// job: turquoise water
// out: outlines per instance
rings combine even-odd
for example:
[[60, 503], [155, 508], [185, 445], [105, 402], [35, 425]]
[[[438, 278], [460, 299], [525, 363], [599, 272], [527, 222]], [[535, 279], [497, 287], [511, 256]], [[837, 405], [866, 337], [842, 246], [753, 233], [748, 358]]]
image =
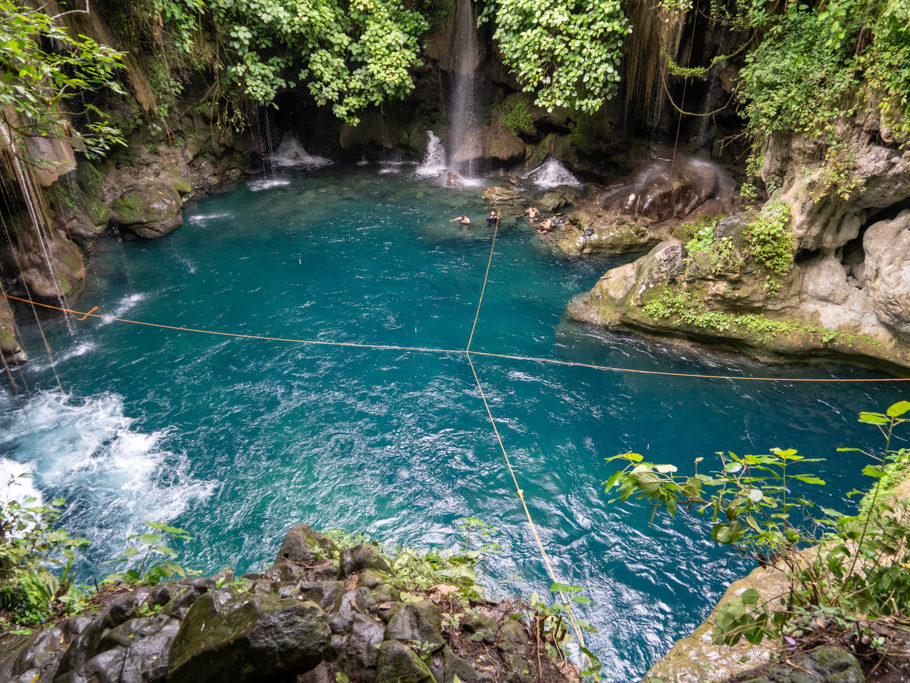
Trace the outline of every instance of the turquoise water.
[[[32, 361], [24, 371], [31, 393], [22, 409], [8, 390], [0, 395], [0, 470], [33, 472], [35, 493], [67, 498], [66, 526], [94, 540], [83, 574], [103, 575], [126, 534], [142, 520], [169, 521], [192, 531], [196, 539], [184, 549], [201, 570], [254, 569], [273, 556], [286, 529], [296, 522], [366, 533], [385, 542], [448, 547], [458, 545], [457, 519], [476, 516], [495, 526], [502, 552], [489, 558], [485, 580], [495, 594], [545, 592], [549, 583], [464, 354], [319, 346], [212, 336], [90, 319], [67, 326], [51, 315], [43, 319], [65, 395], [57, 388], [36, 327], [22, 328]], [[559, 579], [586, 587], [595, 604], [582, 615], [601, 631], [589, 641], [617, 680], [632, 680], [702, 620], [727, 583], [749, 569], [740, 558], [715, 547], [684, 518], [648, 526], [645, 508], [608, 504], [601, 485], [613, 470], [603, 459], [629, 449], [687, 469], [694, 458], [725, 449], [749, 453], [779, 445], [831, 460], [818, 468], [830, 484], [822, 493], [826, 504], [845, 508], [844, 493], [858, 484], [859, 456], [833, 453], [837, 445], [877, 446], [874, 432], [855, 423], [855, 413], [903, 399], [895, 385], [755, 383], [659, 377], [475, 356], [476, 370]], [[460, 192], [398, 174], [368, 168], [283, 175], [238, 186], [187, 207], [185, 227], [154, 242], [99, 241], [91, 258], [90, 282], [73, 307], [143, 321], [256, 335], [463, 350], [469, 338], [492, 242], [478, 188]], [[870, 372], [841, 367], [767, 366], [754, 361], [677, 348], [569, 322], [562, 313], [570, 297], [589, 288], [614, 261], [568, 261], [553, 254], [524, 223], [506, 216], [499, 235], [471, 349], [645, 369], [791, 377], [870, 376]], [[475, 219], [469, 232], [448, 221], [464, 210]]]

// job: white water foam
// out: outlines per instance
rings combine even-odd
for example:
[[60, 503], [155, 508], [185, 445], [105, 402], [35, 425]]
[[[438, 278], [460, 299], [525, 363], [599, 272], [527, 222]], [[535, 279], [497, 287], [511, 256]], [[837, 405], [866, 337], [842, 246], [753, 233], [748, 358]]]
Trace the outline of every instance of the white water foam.
[[219, 219], [232, 217], [234, 215], [229, 212], [215, 212], [217, 213], [203, 214], [197, 214], [189, 217], [188, 222], [196, 224], [203, 224], [209, 221]]
[[314, 169], [331, 165], [331, 160], [321, 156], [309, 154], [297, 139], [291, 136], [286, 136], [282, 141], [277, 150], [271, 155], [270, 159], [273, 166], [279, 168], [295, 168]]
[[23, 503], [31, 498], [35, 499], [33, 505], [40, 505], [43, 501], [41, 494], [34, 486], [32, 478], [33, 471], [29, 464], [24, 464], [8, 459], [0, 457], [0, 501], [7, 503], [14, 501]]
[[256, 192], [270, 189], [278, 187], [282, 187], [289, 186], [291, 183], [290, 179], [284, 178], [262, 178], [264, 179], [253, 180], [248, 183], [248, 188], [252, 191]]
[[[61, 364], [73, 358], [87, 354], [96, 349], [97, 345], [93, 342], [82, 342], [68, 349], [62, 353], [54, 354], [55, 365]], [[44, 363], [32, 362], [29, 367], [33, 371], [42, 372], [51, 368], [51, 363]]]
[[126, 416], [122, 397], [109, 393], [81, 400], [56, 392], [43, 392], [33, 396], [23, 408], [0, 415], [0, 473], [22, 469], [33, 472], [36, 480], [29, 494], [34, 495], [39, 487], [66, 498], [74, 505], [64, 521], [71, 530], [105, 546], [118, 543], [142, 521], [169, 521], [184, 512], [191, 503], [207, 499], [214, 488], [214, 482], [201, 481], [188, 475], [189, 463], [185, 456], [168, 451], [161, 444], [168, 434], [163, 430], [144, 433], [135, 428], [136, 419]]
[[417, 168], [415, 172], [418, 177], [433, 177], [441, 175], [446, 169], [446, 156], [444, 147], [440, 138], [435, 135], [433, 131], [427, 130], [428, 140], [426, 151], [423, 159], [421, 163]]
[[143, 293], [134, 293], [122, 298], [112, 314], [102, 316], [100, 324], [108, 324], [116, 318], [121, 318], [130, 310], [140, 303], [148, 298], [148, 295]]
[[546, 188], [552, 188], [562, 185], [566, 185], [582, 189], [583, 185], [559, 160], [549, 156], [544, 162], [523, 176], [523, 179], [531, 179], [533, 183], [539, 187]]

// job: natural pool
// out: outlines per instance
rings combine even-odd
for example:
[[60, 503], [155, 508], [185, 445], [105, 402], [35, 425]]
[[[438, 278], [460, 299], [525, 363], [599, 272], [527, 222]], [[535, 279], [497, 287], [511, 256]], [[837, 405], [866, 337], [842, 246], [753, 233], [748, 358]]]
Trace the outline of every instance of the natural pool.
[[[247, 571], [273, 556], [286, 529], [294, 523], [364, 532], [387, 542], [450, 547], [458, 544], [457, 519], [476, 516], [497, 527], [502, 552], [489, 558], [487, 582], [494, 593], [544, 593], [549, 583], [465, 355], [313, 345], [212, 336], [91, 319], [73, 323], [74, 333], [59, 319], [45, 316], [44, 325], [66, 395], [57, 389], [37, 328], [23, 328], [32, 360], [24, 372], [32, 391], [22, 410], [8, 390], [0, 398], [0, 469], [34, 471], [33, 488], [46, 498], [67, 498], [65, 524], [93, 541], [85, 576], [113, 571], [102, 563], [123, 547], [123, 538], [138, 521], [169, 521], [195, 534], [185, 551], [200, 569], [214, 571], [228, 565]], [[727, 583], [749, 569], [740, 559], [716, 547], [683, 518], [650, 526], [643, 508], [608, 504], [600, 483], [613, 471], [604, 458], [630, 449], [687, 469], [694, 458], [725, 449], [748, 453], [779, 446], [826, 458], [824, 503], [837, 507], [846, 491], [860, 484], [858, 456], [834, 453], [836, 446], [878, 446], [874, 432], [855, 423], [858, 410], [883, 408], [902, 397], [896, 385], [767, 383], [648, 376], [474, 355], [477, 372], [535, 520], [561, 580], [586, 587], [595, 604], [582, 615], [601, 631], [589, 641], [614, 679], [631, 681], [702, 620]], [[71, 306], [141, 321], [266, 336], [463, 350], [470, 334], [492, 244], [478, 187], [461, 192], [411, 177], [407, 166], [294, 173], [252, 181], [188, 206], [184, 228], [156, 242], [122, 242], [111, 237], [96, 244], [88, 287]], [[506, 218], [500, 230], [471, 349], [632, 368], [720, 374], [798, 377], [866, 377], [873, 373], [841, 367], [776, 366], [663, 345], [568, 322], [562, 313], [570, 297], [591, 287], [611, 262], [571, 262], [553, 254], [524, 222]], [[475, 220], [469, 232], [448, 221], [463, 211]]]

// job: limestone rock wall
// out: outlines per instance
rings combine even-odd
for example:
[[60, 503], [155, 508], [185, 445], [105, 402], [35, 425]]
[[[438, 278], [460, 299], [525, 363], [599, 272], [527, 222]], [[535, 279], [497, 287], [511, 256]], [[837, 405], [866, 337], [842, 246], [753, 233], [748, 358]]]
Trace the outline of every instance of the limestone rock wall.
[[289, 531], [270, 570], [235, 580], [229, 569], [212, 578], [195, 578], [147, 587], [120, 586], [105, 593], [98, 609], [50, 625], [31, 636], [7, 636], [0, 644], [0, 680], [22, 682], [80, 681], [172, 683], [279, 681], [302, 683], [357, 681], [384, 683], [487, 682], [580, 681], [576, 667], [565, 661], [552, 661], [514, 604], [456, 597], [457, 587], [441, 584], [424, 589], [395, 573], [386, 557], [370, 544], [343, 548], [304, 524]]

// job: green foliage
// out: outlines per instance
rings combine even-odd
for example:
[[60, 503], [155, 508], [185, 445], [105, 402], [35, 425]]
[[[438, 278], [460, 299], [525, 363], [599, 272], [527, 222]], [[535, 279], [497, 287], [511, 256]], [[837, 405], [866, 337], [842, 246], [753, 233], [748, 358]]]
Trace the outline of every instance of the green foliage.
[[358, 122], [357, 113], [368, 106], [405, 96], [414, 87], [410, 71], [419, 61], [419, 38], [428, 26], [420, 14], [393, 0], [355, 0], [349, 3], [330, 0], [211, 0], [209, 7], [227, 57], [226, 81], [221, 87], [226, 91], [236, 87], [254, 102], [265, 105], [272, 104], [277, 92], [303, 82], [319, 106], [330, 106], [335, 115], [353, 124]]
[[742, 266], [743, 260], [737, 253], [733, 238], [729, 236], [719, 238], [715, 237], [715, 230], [718, 220], [706, 215], [698, 223], [685, 225], [680, 228], [680, 233], [689, 238], [685, 245], [687, 262], [688, 267], [695, 267], [713, 275], [735, 272]]
[[513, 135], [519, 135], [532, 132], [534, 128], [534, 121], [533, 116], [526, 100], [522, 97], [512, 97], [506, 99], [499, 105], [495, 109], [494, 113], [498, 113], [500, 119]]
[[789, 208], [785, 203], [773, 201], [767, 204], [762, 211], [746, 228], [750, 255], [756, 263], [776, 275], [783, 276], [787, 275], [793, 266], [795, 250], [795, 241], [790, 228], [791, 218]]
[[110, 126], [108, 118], [100, 109], [79, 99], [86, 93], [101, 91], [124, 93], [117, 80], [117, 74], [122, 65], [120, 53], [83, 35], [73, 36], [66, 30], [56, 25], [54, 18], [35, 10], [28, 9], [10, 0], [0, 0], [0, 128], [4, 128], [4, 136], [12, 132], [18, 143], [29, 137], [49, 137], [68, 140], [91, 156], [101, 155], [113, 145], [123, 142], [118, 131]]
[[869, 336], [834, 331], [827, 328], [790, 321], [772, 319], [764, 315], [748, 313], [738, 314], [709, 310], [705, 303], [688, 292], [668, 290], [659, 292], [642, 307], [643, 314], [650, 318], [669, 321], [699, 329], [709, 330], [713, 333], [737, 335], [763, 343], [775, 343], [788, 336], [806, 337], [811, 342], [825, 344], [834, 343], [852, 348], [858, 345], [868, 345], [881, 347], [881, 342]]
[[[720, 453], [720, 468], [707, 474], [698, 472], [699, 457], [693, 475], [677, 475], [677, 466], [645, 462], [641, 454], [627, 453], [607, 459], [627, 461], [624, 469], [614, 473], [605, 483], [606, 492], [616, 491], [616, 500], [647, 500], [651, 505], [651, 521], [659, 511], [673, 516], [684, 513], [703, 526], [716, 543], [732, 546], [766, 566], [785, 571], [791, 583], [790, 593], [763, 601], [757, 591], [751, 589], [725, 603], [715, 623], [714, 639], [731, 645], [743, 638], [752, 643], [803, 629], [808, 621], [818, 618], [845, 624], [859, 613], [871, 618], [906, 613], [910, 606], [910, 530], [907, 503], [896, 506], [882, 501], [881, 494], [888, 470], [910, 459], [909, 450], [890, 448], [895, 428], [909, 421], [910, 401], [899, 401], [884, 413], [861, 412], [860, 422], [877, 427], [885, 439], [884, 449], [877, 453], [861, 451], [875, 463], [862, 470], [875, 481], [867, 502], [858, 515], [848, 516], [824, 507], [818, 516], [812, 514], [812, 501], [792, 494], [794, 484], [825, 486], [825, 482], [802, 468], [805, 464], [817, 461], [799, 456], [795, 450], [772, 449], [769, 454], [738, 456], [732, 452]], [[807, 544], [817, 544], [811, 551], [802, 550]], [[851, 447], [838, 451], [860, 451]]]
[[189, 575], [199, 573], [172, 562], [178, 557], [178, 552], [166, 544], [174, 540], [191, 540], [192, 538], [187, 531], [161, 523], [145, 522], [140, 525], [147, 527], [153, 531], [129, 535], [126, 541], [132, 543], [122, 553], [120, 557], [109, 563], [124, 564], [135, 562], [138, 557], [138, 565], [120, 573], [112, 574], [108, 579], [156, 586], [161, 581], [177, 577], [184, 578]]
[[0, 502], [0, 608], [6, 611], [14, 624], [38, 624], [60, 609], [75, 609], [83, 603], [84, 590], [74, 584], [73, 564], [76, 550], [89, 544], [87, 540], [80, 538], [70, 538], [64, 530], [55, 528], [64, 500], [56, 499], [49, 505], [39, 505], [34, 497], [22, 501]]
[[563, 107], [590, 113], [597, 111], [606, 100], [616, 94], [621, 77], [619, 71], [622, 42], [631, 30], [618, 0], [580, 0], [574, 3], [563, 0], [490, 0], [484, 9], [479, 21], [493, 20], [495, 27], [494, 35], [504, 60], [526, 92], [536, 93], [536, 104], [550, 111]]

